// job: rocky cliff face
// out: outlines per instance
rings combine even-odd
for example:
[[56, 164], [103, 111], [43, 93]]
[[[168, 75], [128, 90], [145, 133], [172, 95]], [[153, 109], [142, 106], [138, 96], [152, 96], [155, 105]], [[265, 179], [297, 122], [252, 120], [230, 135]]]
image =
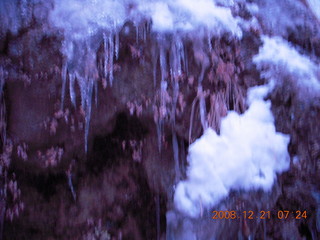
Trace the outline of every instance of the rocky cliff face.
[[[160, 10], [166, 12], [177, 8], [194, 22], [202, 22], [202, 15], [193, 15], [185, 5], [171, 5], [165, 1], [152, 3], [124, 0], [119, 6], [107, 1], [109, 10], [99, 1], [83, 1], [82, 5], [70, 0], [63, 4], [58, 1], [1, 1], [0, 15], [3, 20], [0, 26], [0, 72], [1, 185], [0, 219], [2, 239], [236, 239], [318, 239], [320, 235], [319, 159], [320, 155], [320, 101], [316, 83], [306, 89], [299, 79], [312, 78], [319, 82], [319, 68], [306, 69], [307, 75], [297, 67], [292, 70], [290, 62], [262, 60], [262, 64], [252, 61], [265, 45], [261, 36], [280, 37], [293, 49], [304, 56], [316, 67], [319, 62], [319, 19], [311, 11], [309, 1], [276, 2], [214, 1], [215, 10], [235, 19], [232, 24], [218, 18], [207, 23], [205, 29], [200, 23], [191, 31], [177, 30], [179, 11], [164, 15], [165, 19], [173, 18], [173, 24], [167, 32], [168, 22], [157, 15]], [[279, 175], [271, 191], [232, 189], [228, 196], [213, 207], [204, 206], [199, 202], [200, 216], [192, 218], [178, 211], [174, 203], [175, 190], [180, 181], [189, 178], [188, 148], [209, 126], [219, 134], [222, 120], [230, 110], [242, 114], [249, 108], [246, 100], [248, 88], [274, 80], [276, 85], [265, 98], [271, 100], [276, 130], [290, 136], [288, 150], [290, 157], [290, 169]], [[263, 211], [274, 211], [270, 219], [212, 220], [212, 210]], [[307, 212], [307, 218], [278, 219], [277, 212], [285, 210]], [[98, 14], [108, 12], [95, 22], [89, 13]], [[114, 13], [117, 17], [112, 24], [103, 23]], [[214, 3], [202, 1], [209, 8]]]

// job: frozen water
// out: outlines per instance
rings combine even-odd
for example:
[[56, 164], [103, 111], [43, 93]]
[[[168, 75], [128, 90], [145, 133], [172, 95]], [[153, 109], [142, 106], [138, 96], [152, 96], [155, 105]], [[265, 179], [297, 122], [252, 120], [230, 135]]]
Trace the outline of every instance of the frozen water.
[[[126, 21], [132, 21], [136, 28], [137, 44], [141, 35], [145, 42], [146, 36], [146, 26], [141, 30], [139, 24], [146, 20], [152, 21], [151, 30], [159, 35], [159, 43], [161, 78], [161, 87], [167, 79], [168, 75], [167, 68], [166, 55], [168, 50], [161, 43], [166, 40], [165, 34], [169, 33], [174, 34], [178, 37], [178, 33], [187, 37], [187, 33], [197, 31], [197, 38], [217, 35], [228, 32], [238, 37], [242, 37], [242, 32], [238, 24], [238, 20], [232, 16], [230, 9], [233, 5], [233, 1], [224, 1], [200, 0], [196, 2], [191, 0], [161, 0], [150, 1], [142, 0], [122, 0], [118, 1], [106, 0], [54, 0], [54, 7], [49, 16], [49, 22], [54, 26], [62, 30], [65, 38], [62, 50], [67, 62], [63, 69], [62, 80], [62, 108], [63, 105], [67, 80], [67, 71], [69, 75], [69, 86], [71, 101], [75, 106], [75, 97], [74, 85], [76, 81], [80, 88], [82, 106], [86, 114], [90, 113], [91, 106], [85, 103], [91, 103], [91, 99], [85, 99], [90, 91], [88, 84], [88, 79], [95, 79], [99, 76], [96, 64], [96, 52], [102, 43], [104, 47], [103, 73], [105, 79], [109, 81], [109, 86], [113, 86], [113, 70], [114, 58], [118, 59], [120, 46], [119, 31]], [[182, 71], [181, 63], [185, 65], [183, 45], [181, 39], [176, 39], [176, 45], [172, 45], [170, 69], [175, 82]], [[163, 98], [161, 96], [161, 109], [166, 108]], [[154, 71], [154, 84], [156, 87], [156, 65]], [[178, 82], [174, 89], [179, 90]], [[158, 124], [162, 125], [162, 118]], [[158, 132], [161, 140], [161, 132]], [[87, 115], [86, 120], [91, 118]], [[163, 93], [163, 89], [159, 90]]]
[[238, 20], [232, 16], [231, 11], [228, 7], [233, 6], [233, 1], [217, 1], [220, 5], [224, 2], [227, 7], [217, 6], [216, 2], [211, 0], [201, 0], [197, 1], [187, 0], [177, 0], [171, 1], [167, 0], [157, 1], [149, 1], [143, 0], [137, 1], [122, 0], [118, 1], [104, 0], [56, 0], [54, 9], [50, 15], [50, 18], [54, 26], [64, 29], [66, 35], [68, 35], [73, 39], [82, 39], [86, 37], [94, 36], [100, 30], [110, 31], [121, 27], [126, 21], [131, 20], [138, 26], [140, 21], [144, 19], [151, 19], [153, 24], [152, 27], [153, 31], [158, 32], [186, 31], [197, 30], [201, 28], [209, 29], [217, 34], [228, 31], [238, 36], [243, 35], [238, 25]]

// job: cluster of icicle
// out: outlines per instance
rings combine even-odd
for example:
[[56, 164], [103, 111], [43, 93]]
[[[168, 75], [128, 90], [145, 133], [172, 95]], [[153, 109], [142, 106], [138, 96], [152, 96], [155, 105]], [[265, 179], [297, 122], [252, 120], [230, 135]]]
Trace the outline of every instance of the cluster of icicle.
[[1, 141], [4, 146], [6, 142], [6, 127], [5, 114], [6, 112], [4, 98], [3, 93], [3, 89], [5, 81], [5, 72], [2, 66], [0, 64], [0, 129]]
[[98, 86], [99, 88], [98, 80], [100, 77], [104, 79], [104, 87], [108, 86], [112, 86], [114, 77], [113, 74], [113, 63], [115, 58], [118, 59], [119, 49], [119, 33], [103, 33], [103, 58], [97, 66], [97, 58], [96, 53], [97, 49], [92, 49], [89, 45], [89, 41], [80, 42], [65, 42], [65, 45], [70, 44], [73, 49], [70, 56], [67, 55], [62, 67], [62, 77], [61, 109], [62, 109], [65, 101], [66, 88], [69, 86], [69, 94], [72, 105], [76, 108], [76, 95], [75, 84], [77, 83], [80, 89], [81, 101], [81, 107], [85, 114], [85, 151], [87, 152], [88, 135], [90, 123], [92, 104], [94, 94], [94, 100], [96, 107], [98, 104]]
[[[188, 63], [185, 56], [184, 38], [189, 38], [198, 44], [208, 38], [207, 44], [200, 43], [207, 49], [211, 47], [211, 37], [215, 34], [220, 34], [224, 32], [230, 32], [238, 36], [242, 36], [237, 20], [232, 17], [230, 9], [226, 7], [217, 6], [215, 2], [210, 0], [201, 0], [197, 5], [192, 1], [156, 1], [151, 4], [147, 1], [115, 1], [87, 0], [82, 1], [74, 0], [61, 1], [56, 0], [54, 8], [50, 15], [51, 24], [63, 30], [64, 40], [62, 47], [62, 52], [65, 58], [62, 68], [62, 80], [61, 109], [65, 101], [66, 88], [69, 88], [69, 93], [72, 104], [76, 107], [76, 98], [75, 83], [79, 86], [81, 97], [81, 106], [85, 116], [85, 151], [87, 151], [87, 146], [93, 96], [95, 96], [95, 104], [98, 105], [98, 80], [103, 78], [103, 87], [112, 86], [114, 79], [114, 62], [119, 56], [120, 39], [119, 34], [125, 27], [125, 22], [131, 21], [135, 27], [137, 42], [146, 40], [148, 31], [151, 25], [151, 33], [156, 39], [156, 49], [153, 53], [154, 77], [154, 86], [157, 86], [157, 69], [159, 63], [161, 72], [160, 89], [160, 102], [155, 119], [157, 126], [159, 149], [161, 151], [161, 144], [163, 125], [164, 121], [168, 116], [166, 93], [169, 80], [173, 86], [174, 92], [172, 102], [172, 112], [175, 112], [179, 89], [179, 78], [182, 74], [188, 72]], [[201, 119], [203, 127], [206, 127], [204, 99], [200, 98]], [[202, 80], [204, 76], [205, 67], [203, 66], [199, 80], [198, 91], [202, 91]], [[102, 45], [103, 55], [101, 59], [96, 56]], [[173, 114], [171, 118], [173, 125], [175, 121]], [[82, 9], [85, 4], [86, 9]], [[168, 55], [170, 59], [166, 60]]]

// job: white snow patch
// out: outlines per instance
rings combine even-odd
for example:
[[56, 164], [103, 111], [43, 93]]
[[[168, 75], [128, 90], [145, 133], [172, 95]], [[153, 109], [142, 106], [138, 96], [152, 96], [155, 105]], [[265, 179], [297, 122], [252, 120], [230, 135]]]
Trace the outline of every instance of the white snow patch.
[[320, 1], [318, 0], [307, 0], [307, 2], [311, 10], [320, 21]]
[[217, 6], [215, 1], [211, 0], [200, 0], [196, 1], [190, 0], [156, 0], [152, 1], [142, 0], [121, 0], [117, 1], [109, 0], [55, 0], [55, 6], [50, 16], [51, 22], [57, 27], [64, 29], [67, 33], [72, 34], [75, 39], [91, 36], [101, 29], [112, 31], [128, 20], [132, 21], [138, 26], [140, 19], [151, 19], [153, 23], [152, 31], [158, 32], [197, 31], [199, 27], [203, 27], [217, 35], [225, 31], [233, 33], [235, 36], [242, 37], [242, 32], [238, 24], [238, 20], [233, 17], [229, 7], [233, 5], [233, 1], [218, 1], [218, 3], [225, 2], [227, 7]]
[[294, 165], [298, 165], [300, 162], [300, 160], [298, 156], [294, 156], [292, 161]]
[[192, 217], [197, 217], [200, 212], [201, 206], [208, 208], [213, 206], [226, 197], [231, 189], [241, 189], [245, 190], [260, 189], [270, 191], [276, 178], [276, 173], [280, 173], [287, 170], [290, 164], [287, 149], [289, 137], [281, 133], [277, 133], [274, 124], [274, 119], [270, 108], [271, 102], [262, 100], [271, 88], [267, 86], [260, 86], [250, 89], [248, 98], [250, 105], [249, 109], [242, 115], [232, 111], [222, 120], [220, 136], [210, 128], [205, 131], [202, 137], [197, 140], [190, 146], [188, 158], [189, 164], [187, 172], [187, 179], [179, 183], [176, 189], [174, 200], [177, 209]]
[[82, 40], [92, 36], [100, 29], [111, 30], [118, 26], [123, 24], [126, 17], [126, 11], [124, 1], [98, 0], [56, 0], [52, 11], [50, 15], [50, 19], [53, 25], [59, 28], [64, 29], [64, 33], [68, 36], [72, 37], [72, 39], [77, 39]]
[[300, 31], [298, 29], [299, 25], [317, 32], [317, 27], [314, 23], [313, 17], [310, 14], [309, 10], [302, 1], [298, 0], [280, 0], [282, 1], [274, 0], [257, 0], [253, 2], [258, 5], [259, 11], [257, 11], [254, 9], [249, 9], [253, 15], [259, 19], [262, 26], [269, 34], [283, 36], [287, 37], [289, 33]]
[[255, 56], [253, 60], [262, 71], [263, 76], [269, 79], [274, 79], [281, 80], [281, 75], [286, 74], [292, 77], [292, 84], [296, 85], [297, 89], [306, 89], [309, 93], [316, 92], [320, 91], [319, 72], [319, 67], [308, 57], [299, 53], [294, 47], [284, 40], [279, 37], [266, 37], [262, 37], [264, 45], [259, 49], [259, 54]]

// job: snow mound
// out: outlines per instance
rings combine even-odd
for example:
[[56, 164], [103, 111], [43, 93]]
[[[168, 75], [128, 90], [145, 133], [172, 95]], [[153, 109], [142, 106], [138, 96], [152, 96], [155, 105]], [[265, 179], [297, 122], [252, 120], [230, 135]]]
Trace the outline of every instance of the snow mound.
[[[251, 12], [254, 16], [258, 18], [263, 28], [268, 34], [282, 36], [287, 37], [294, 32], [298, 34], [307, 29], [311, 31], [318, 32], [317, 28], [319, 27], [315, 24], [313, 14], [310, 14], [310, 11], [307, 6], [303, 1], [297, 0], [284, 0], [280, 1], [274, 0], [257, 0], [253, 1], [258, 7], [259, 11], [255, 11]], [[307, 0], [311, 2], [313, 0]], [[301, 29], [303, 26], [304, 30]]]
[[274, 80], [279, 83], [282, 79], [288, 79], [290, 76], [292, 79], [291, 83], [300, 91], [303, 89], [307, 90], [309, 93], [316, 92], [320, 91], [319, 72], [319, 67], [308, 57], [300, 53], [291, 45], [280, 37], [263, 37], [263, 46], [259, 49], [259, 54], [255, 56], [253, 60], [256, 65], [262, 70], [262, 76], [270, 80]]
[[289, 137], [281, 133], [277, 133], [274, 124], [274, 119], [270, 107], [270, 102], [262, 100], [269, 90], [269, 86], [261, 86], [250, 89], [249, 98], [250, 107], [242, 116], [231, 110], [226, 117], [222, 120], [220, 136], [210, 128], [205, 131], [202, 137], [197, 140], [190, 146], [188, 158], [189, 164], [187, 172], [187, 179], [179, 183], [176, 189], [174, 200], [177, 209], [192, 217], [197, 217], [200, 213], [202, 207], [210, 208], [226, 197], [231, 189], [238, 190], [244, 190], [261, 189], [270, 191], [276, 178], [276, 173], [280, 173], [289, 169], [289, 156], [287, 150], [287, 146], [289, 142]]

